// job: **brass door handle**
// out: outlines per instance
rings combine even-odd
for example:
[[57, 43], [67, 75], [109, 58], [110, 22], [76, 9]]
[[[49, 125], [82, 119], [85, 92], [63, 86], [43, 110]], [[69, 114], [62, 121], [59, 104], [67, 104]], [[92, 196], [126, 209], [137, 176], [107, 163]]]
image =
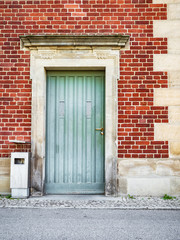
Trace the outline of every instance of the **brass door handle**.
[[103, 133], [104, 129], [105, 128], [98, 128], [94, 129], [97, 131], [101, 131], [100, 134], [103, 135], [104, 135], [104, 131]]
[[103, 128], [96, 128], [96, 131], [103, 131], [105, 129]]

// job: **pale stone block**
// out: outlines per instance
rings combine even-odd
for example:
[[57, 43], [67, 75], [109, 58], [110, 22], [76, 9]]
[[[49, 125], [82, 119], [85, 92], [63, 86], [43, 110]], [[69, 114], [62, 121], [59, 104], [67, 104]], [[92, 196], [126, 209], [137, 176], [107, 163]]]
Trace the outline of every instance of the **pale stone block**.
[[180, 37], [180, 30], [179, 32], [180, 26], [180, 21], [176, 20], [172, 21], [173, 20], [168, 21], [168, 20], [163, 21], [161, 20], [155, 20], [153, 24], [153, 27], [154, 37], [173, 37], [177, 38], [175, 37]]
[[155, 124], [154, 134], [155, 133], [154, 139], [157, 141], [180, 141], [180, 125], [161, 124], [157, 123], [158, 124]]
[[117, 186], [118, 190], [117, 192], [121, 195], [122, 194], [127, 194], [127, 178], [120, 177], [117, 182]]
[[180, 0], [153, 0], [153, 3], [156, 4], [160, 3], [164, 4], [168, 3], [166, 4], [171, 3], [180, 3]]
[[0, 158], [0, 194], [3, 194], [10, 193], [10, 159], [8, 158]]
[[11, 190], [11, 194], [13, 198], [28, 198], [29, 196], [29, 188], [24, 188], [26, 189], [21, 188], [23, 189], [13, 189]]
[[128, 159], [124, 160], [120, 160], [118, 163], [118, 172], [119, 176], [146, 176], [155, 174], [154, 167], [155, 169], [155, 165], [151, 160], [143, 159]]
[[119, 158], [118, 163], [118, 175], [121, 177], [143, 177], [168, 176], [179, 176], [180, 174], [180, 160], [178, 159], [165, 159], [161, 160], [157, 159], [128, 159], [120, 160]]
[[176, 157], [180, 158], [180, 142], [170, 142], [170, 157], [176, 158]]
[[169, 4], [168, 7], [168, 19], [176, 19], [174, 20], [179, 19], [180, 19], [180, 4]]
[[170, 191], [171, 195], [175, 195], [179, 196], [180, 194], [180, 177], [174, 177], [176, 178], [172, 178], [170, 181]]
[[180, 177], [162, 177], [160, 178], [127, 178], [127, 194], [133, 195], [136, 196], [140, 195], [141, 196], [164, 196], [164, 194], [173, 195], [178, 196], [180, 193]]
[[10, 189], [10, 176], [4, 177], [5, 176], [1, 176], [0, 179], [0, 194], [6, 194], [11, 192]]
[[163, 160], [157, 161], [156, 172], [157, 175], [160, 176], [180, 176], [180, 161], [178, 158], [177, 160], [171, 159], [172, 160], [168, 159], [167, 160]]
[[169, 72], [169, 87], [174, 88], [180, 88], [180, 71], [177, 71], [173, 72]]
[[179, 123], [180, 125], [180, 106], [170, 106], [169, 109], [169, 123], [173, 123], [171, 124], [175, 123]]
[[34, 111], [32, 113], [34, 114], [39, 113], [37, 114], [42, 114], [44, 110], [44, 104], [43, 106], [44, 100], [44, 98], [43, 97], [35, 98], [36, 97], [32, 98], [32, 102], [34, 107], [33, 107], [32, 111]]
[[168, 53], [171, 54], [180, 54], [180, 38], [168, 38]]
[[[171, 178], [169, 177], [163, 177], [159, 178], [158, 177], [154, 178], [127, 178], [127, 193], [131, 195], [150, 196], [162, 196], [165, 194], [171, 194], [171, 181], [170, 183]], [[173, 188], [176, 189], [176, 187]]]
[[10, 159], [8, 158], [0, 158], [0, 176], [10, 176]]
[[154, 71], [179, 71], [180, 69], [180, 55], [174, 54], [169, 54], [165, 55], [155, 54], [154, 57]]
[[154, 105], [157, 106], [179, 106], [180, 104], [180, 89], [172, 88], [173, 89], [167, 88], [169, 89], [163, 89], [165, 88], [161, 89], [160, 88], [158, 89], [154, 89]]

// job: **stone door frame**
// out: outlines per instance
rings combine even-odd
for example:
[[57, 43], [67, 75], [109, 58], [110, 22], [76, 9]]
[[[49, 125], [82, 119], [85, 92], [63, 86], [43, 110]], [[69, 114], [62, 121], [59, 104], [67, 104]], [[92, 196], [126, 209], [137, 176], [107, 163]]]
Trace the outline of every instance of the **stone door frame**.
[[[32, 80], [32, 136], [31, 145], [32, 149], [31, 172], [31, 187], [42, 194], [44, 193], [45, 173], [45, 165], [46, 151], [45, 147], [46, 139], [46, 70], [105, 70], [105, 195], [117, 195], [117, 118], [118, 120], [117, 111], [117, 81], [119, 78], [119, 61], [121, 44], [119, 39], [123, 37], [121, 35], [120, 38], [116, 38], [116, 43], [120, 45], [117, 47], [107, 46], [104, 43], [97, 47], [97, 40], [93, 45], [91, 41], [88, 46], [79, 46], [81, 47], [74, 46], [71, 42], [70, 46], [57, 46], [58, 44], [47, 46], [48, 43], [39, 45], [39, 41], [35, 46], [28, 42], [26, 46], [27, 38], [24, 37], [26, 41], [21, 39], [23, 47], [28, 47], [30, 50], [31, 57], [30, 64], [30, 76]], [[126, 43], [128, 39], [126, 35]]]

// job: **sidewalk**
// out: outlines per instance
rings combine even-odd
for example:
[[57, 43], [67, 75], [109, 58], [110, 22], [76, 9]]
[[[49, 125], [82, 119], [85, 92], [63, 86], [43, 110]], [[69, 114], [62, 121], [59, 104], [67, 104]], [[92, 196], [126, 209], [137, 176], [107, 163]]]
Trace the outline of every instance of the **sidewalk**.
[[135, 197], [131, 196], [115, 197], [106, 197], [102, 195], [47, 195], [40, 197], [31, 197], [27, 199], [9, 199], [5, 197], [0, 196], [0, 208], [61, 208], [65, 208], [88, 209], [148, 209], [150, 210], [155, 209], [180, 210], [180, 196], [169, 200], [165, 200], [161, 197]]

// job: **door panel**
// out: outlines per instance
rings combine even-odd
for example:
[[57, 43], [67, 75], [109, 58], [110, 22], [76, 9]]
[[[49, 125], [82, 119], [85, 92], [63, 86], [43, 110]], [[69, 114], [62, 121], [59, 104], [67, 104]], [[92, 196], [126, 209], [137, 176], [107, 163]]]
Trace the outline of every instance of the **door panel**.
[[104, 94], [105, 90], [104, 83], [104, 71], [47, 71], [47, 104], [46, 127], [46, 173], [45, 192], [51, 194], [87, 194], [104, 193], [104, 135], [101, 135], [101, 132], [94, 129], [99, 128], [104, 128]]

